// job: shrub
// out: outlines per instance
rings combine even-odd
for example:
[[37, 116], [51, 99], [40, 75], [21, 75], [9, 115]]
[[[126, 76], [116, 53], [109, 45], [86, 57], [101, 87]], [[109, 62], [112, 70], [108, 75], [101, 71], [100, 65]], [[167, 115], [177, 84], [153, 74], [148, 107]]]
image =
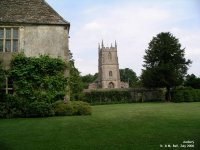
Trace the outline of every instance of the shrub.
[[5, 95], [3, 101], [0, 102], [0, 118], [9, 118], [20, 117], [22, 116], [22, 112], [19, 106], [18, 101], [13, 95]]
[[29, 105], [28, 116], [31, 117], [44, 117], [53, 116], [54, 114], [54, 113], [51, 107], [48, 103], [44, 102], [40, 102], [36, 101], [34, 102]]
[[65, 103], [63, 102], [65, 101], [57, 101], [54, 103], [53, 104], [54, 111], [56, 116], [64, 116], [68, 115], [69, 116], [73, 115], [74, 111], [74, 110], [71, 104], [69, 103], [71, 102]]
[[185, 88], [186, 89], [182, 88], [180, 89], [176, 89], [172, 91], [172, 101], [175, 102], [195, 102], [200, 101], [200, 91], [199, 89], [195, 89], [189, 88], [191, 89]]
[[54, 111], [56, 116], [64, 116], [79, 115], [90, 115], [91, 113], [91, 107], [88, 103], [80, 101], [75, 101], [64, 103], [64, 101], [56, 101], [53, 105]]
[[80, 101], [72, 101], [71, 104], [74, 109], [74, 115], [91, 115], [91, 107], [88, 103]]

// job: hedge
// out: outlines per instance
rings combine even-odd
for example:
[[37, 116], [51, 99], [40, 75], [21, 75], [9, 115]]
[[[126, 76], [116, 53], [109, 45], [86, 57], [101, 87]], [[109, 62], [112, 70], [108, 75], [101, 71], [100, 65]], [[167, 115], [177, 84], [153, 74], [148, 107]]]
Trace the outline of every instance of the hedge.
[[200, 89], [176, 89], [172, 91], [172, 101], [175, 102], [200, 102]]
[[164, 100], [164, 93], [162, 90], [158, 89], [152, 89], [154, 90], [148, 89], [125, 89], [123, 90], [118, 89], [114, 90], [96, 90], [88, 91], [84, 92], [84, 96], [83, 100], [89, 103], [94, 104], [103, 104], [122, 103], [126, 103], [143, 102], [162, 101]]

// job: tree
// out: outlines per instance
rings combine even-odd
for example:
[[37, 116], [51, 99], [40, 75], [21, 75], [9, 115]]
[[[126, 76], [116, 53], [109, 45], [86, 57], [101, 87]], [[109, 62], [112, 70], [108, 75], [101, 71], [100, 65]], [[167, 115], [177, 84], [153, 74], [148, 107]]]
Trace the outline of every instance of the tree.
[[183, 82], [184, 76], [186, 75], [188, 68], [189, 64], [191, 64], [191, 61], [184, 58], [185, 52], [185, 48], [182, 49], [178, 39], [174, 37], [171, 33], [168, 32], [164, 33], [162, 32], [152, 39], [149, 44], [148, 49], [145, 50], [146, 54], [145, 56], [144, 54], [144, 63], [143, 67], [146, 68], [142, 70], [142, 74], [141, 76], [142, 82], [145, 87], [152, 88], [163, 88], [165, 87], [167, 91], [166, 96], [166, 100], [170, 101], [171, 100], [170, 89], [175, 86], [181, 85]]
[[184, 83], [184, 86], [188, 86], [196, 89], [200, 89], [200, 78], [197, 77], [193, 74], [189, 75], [187, 75]]
[[88, 74], [84, 76], [81, 76], [81, 79], [83, 83], [84, 87], [84, 89], [87, 89], [90, 83], [96, 82], [94, 81], [97, 80], [98, 76], [98, 73], [93, 74], [95, 75]]
[[128, 82], [130, 87], [135, 87], [137, 85], [138, 79], [135, 72], [131, 69], [127, 68], [123, 69], [120, 69], [120, 77], [121, 81], [126, 82]]
[[69, 56], [70, 60], [69, 62], [70, 68], [70, 84], [69, 82], [70, 88], [70, 99], [73, 100], [79, 100], [80, 97], [81, 99], [81, 95], [83, 88], [83, 84], [81, 80], [80, 73], [76, 67], [75, 66], [75, 62], [73, 58], [73, 56], [71, 52], [69, 52]]

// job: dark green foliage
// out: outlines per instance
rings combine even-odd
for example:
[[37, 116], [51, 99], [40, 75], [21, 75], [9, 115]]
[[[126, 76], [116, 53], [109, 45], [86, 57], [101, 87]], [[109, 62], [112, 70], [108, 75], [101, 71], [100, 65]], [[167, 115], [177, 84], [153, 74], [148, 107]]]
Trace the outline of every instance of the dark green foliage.
[[84, 97], [84, 101], [85, 101], [92, 104], [105, 104], [120, 103], [124, 103], [143, 102], [150, 102], [159, 101], [163, 101], [164, 97], [163, 90], [159, 89], [131, 89], [127, 90], [99, 90], [87, 92], [86, 91]]
[[67, 64], [60, 59], [55, 58], [51, 58], [48, 56], [40, 56], [39, 58], [31, 57], [26, 57], [21, 54], [15, 56], [11, 63], [9, 73], [9, 77], [13, 80], [14, 84], [14, 95], [9, 95], [1, 96], [2, 100], [0, 102], [0, 118], [26, 117], [46, 117], [56, 115], [86, 115], [91, 114], [91, 108], [87, 103], [83, 102], [77, 102], [73, 103], [69, 102], [65, 104], [64, 101], [56, 101], [59, 100], [63, 100], [65, 95], [69, 94], [67, 86], [71, 86], [71, 98], [76, 99], [80, 98], [80, 93], [82, 89], [80, 85], [80, 76], [78, 70], [74, 66], [74, 62], [71, 60], [69, 64], [70, 74], [71, 72], [70, 80], [67, 80], [66, 73], [67, 75]]
[[14, 94], [12, 95], [5, 95], [0, 97], [4, 100], [0, 100], [0, 105], [2, 113], [1, 114], [1, 118], [25, 117], [38, 117], [53, 116], [52, 111], [50, 107], [51, 104], [59, 99], [64, 99], [64, 96], [67, 95], [67, 88], [68, 83], [65, 74], [67, 67], [66, 63], [60, 59], [55, 58], [51, 58], [48, 56], [40, 56], [39, 58], [31, 57], [26, 57], [21, 54], [14, 56], [10, 66], [10, 70], [6, 71], [9, 78], [13, 80]]
[[41, 102], [35, 101], [29, 105], [28, 112], [27, 116], [30, 117], [44, 117], [53, 116], [54, 114], [53, 109], [52, 111], [51, 105], [45, 102]]
[[153, 38], [149, 45], [148, 49], [144, 52], [146, 52], [146, 55], [144, 57], [144, 62], [145, 64], [143, 65], [145, 68], [142, 72], [141, 78], [144, 86], [149, 88], [161, 88], [165, 87], [167, 90], [167, 94], [166, 99], [170, 101], [170, 88], [180, 85], [183, 83], [183, 79], [187, 72], [189, 64], [191, 64], [191, 61], [184, 58], [185, 53], [185, 49], [182, 49], [178, 39], [174, 37], [171, 33], [167, 32], [168, 33], [161, 33], [154, 37]]
[[13, 96], [11, 95], [6, 95], [2, 101], [1, 99], [0, 106], [0, 118], [10, 118], [19, 117], [23, 117], [23, 110], [20, 109], [20, 101]]
[[71, 104], [74, 110], [74, 115], [91, 115], [92, 111], [91, 113], [91, 107], [88, 103], [80, 101], [72, 101]]
[[74, 110], [71, 104], [67, 103], [64, 103], [63, 101], [55, 101], [57, 102], [53, 103], [53, 108], [56, 116], [64, 116], [68, 115], [69, 116], [73, 115], [74, 111]]
[[86, 92], [85, 94], [85, 98], [84, 96], [85, 101], [86, 101], [92, 104], [102, 104], [119, 103], [123, 103], [132, 102], [132, 100], [131, 93], [128, 91], [120, 91], [114, 90], [111, 90], [107, 91], [96, 91]]
[[189, 75], [187, 75], [184, 83], [184, 86], [191, 87], [196, 89], [200, 89], [200, 78], [197, 77], [193, 74]]
[[2, 97], [4, 96], [5, 90], [2, 88], [5, 88], [5, 77], [6, 79], [5, 74], [5, 70], [4, 72], [3, 67], [1, 61], [0, 62], [0, 100], [4, 99]]
[[95, 82], [96, 81], [98, 77], [98, 73], [93, 74], [95, 75], [88, 74], [84, 76], [81, 76], [81, 79], [83, 83], [83, 88], [86, 89], [88, 88], [89, 84]]
[[79, 115], [91, 115], [91, 107], [88, 103], [80, 101], [73, 101], [65, 103], [63, 102], [65, 101], [58, 101], [53, 104], [54, 111], [56, 116], [64, 116]]
[[136, 87], [138, 85], [137, 81], [138, 83], [138, 79], [136, 74], [132, 69], [126, 68], [124, 69], [120, 69], [120, 77], [121, 81], [129, 83], [129, 87]]
[[44, 101], [48, 103], [51, 103], [59, 99], [63, 99], [63, 98], [66, 94], [67, 79], [64, 75], [65, 70], [66, 72], [67, 65], [61, 59], [51, 58], [48, 56], [41, 56], [38, 58], [30, 57], [26, 57], [22, 55], [18, 55], [11, 61], [10, 76], [14, 82], [14, 95], [19, 98], [24, 100], [29, 102], [27, 103], [31, 103], [35, 101]]
[[182, 88], [184, 89], [177, 89], [172, 91], [172, 101], [175, 102], [200, 102], [200, 90], [198, 89], [192, 89], [184, 88], [186, 89]]

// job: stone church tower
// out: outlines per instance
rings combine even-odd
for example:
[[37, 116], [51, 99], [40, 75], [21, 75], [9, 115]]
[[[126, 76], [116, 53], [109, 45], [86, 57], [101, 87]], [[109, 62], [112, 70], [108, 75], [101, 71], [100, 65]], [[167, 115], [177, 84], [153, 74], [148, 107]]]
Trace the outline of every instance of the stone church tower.
[[121, 88], [120, 75], [119, 70], [119, 66], [117, 52], [117, 44], [115, 40], [115, 46], [113, 47], [111, 43], [111, 47], [104, 47], [104, 45], [103, 40], [101, 46], [99, 45], [98, 49], [99, 51], [98, 69], [99, 70], [98, 83], [99, 88], [106, 89], [117, 88]]

